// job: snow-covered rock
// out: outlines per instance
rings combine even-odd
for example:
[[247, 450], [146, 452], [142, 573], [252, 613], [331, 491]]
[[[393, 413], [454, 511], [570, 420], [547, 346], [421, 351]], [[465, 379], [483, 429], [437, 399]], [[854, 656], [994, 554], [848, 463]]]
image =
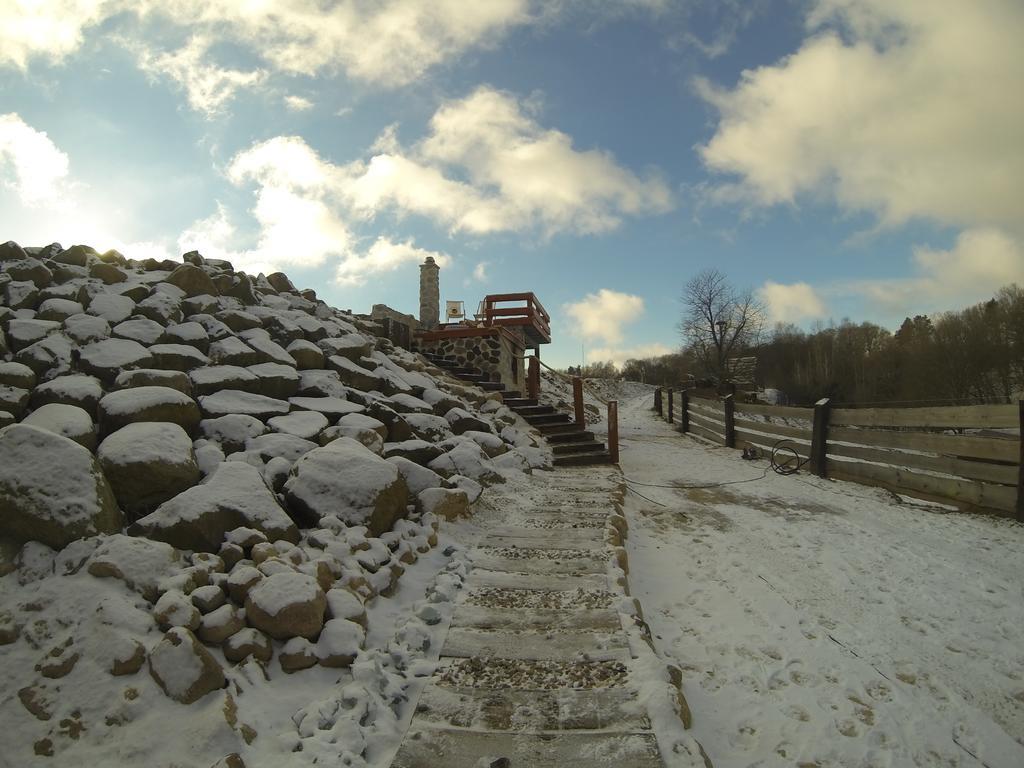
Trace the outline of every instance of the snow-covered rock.
[[101, 399], [99, 405], [99, 421], [104, 433], [109, 434], [131, 423], [142, 422], [166, 422], [176, 424], [190, 434], [194, 433], [200, 420], [199, 409], [194, 400], [181, 392], [168, 387], [156, 386], [144, 386], [111, 392]]
[[446, 413], [445, 418], [451, 426], [452, 431], [456, 434], [462, 434], [468, 431], [488, 432], [492, 431], [491, 425], [487, 422], [480, 418], [475, 416], [463, 408], [453, 408]]
[[252, 416], [240, 414], [230, 414], [221, 417], [202, 420], [199, 425], [200, 433], [207, 439], [218, 443], [225, 453], [233, 453], [245, 449], [247, 441], [266, 433], [268, 429], [263, 422]]
[[228, 661], [239, 663], [251, 656], [265, 663], [271, 661], [273, 650], [271, 642], [267, 635], [254, 628], [246, 627], [228, 637], [222, 646], [225, 657]]
[[220, 644], [245, 627], [245, 612], [232, 604], [224, 604], [203, 615], [196, 634], [202, 642], [214, 645]]
[[315, 654], [321, 666], [334, 668], [351, 666], [362, 647], [365, 641], [365, 630], [361, 625], [343, 618], [336, 618], [327, 621], [324, 625], [315, 647]]
[[439, 442], [452, 436], [453, 432], [449, 423], [446, 419], [432, 413], [413, 412], [404, 414], [405, 419], [419, 439], [435, 442]]
[[200, 480], [201, 475], [189, 436], [179, 425], [167, 422], [135, 422], [107, 436], [100, 445], [96, 455], [122, 509], [134, 516], [145, 514], [194, 485]]
[[444, 454], [444, 449], [434, 442], [421, 439], [409, 439], [398, 443], [386, 443], [384, 447], [384, 454], [385, 458], [401, 457], [425, 466]]
[[103, 381], [112, 382], [120, 372], [127, 369], [152, 367], [153, 360], [148, 350], [138, 342], [125, 339], [116, 339], [110, 338], [88, 345], [80, 350], [79, 364], [84, 372], [92, 375]]
[[137, 369], [121, 372], [116, 378], [113, 386], [117, 389], [124, 389], [148, 386], [159, 386], [174, 389], [190, 397], [193, 393], [191, 380], [186, 373], [175, 370], [147, 369]]
[[314, 525], [323, 516], [331, 514], [351, 525], [366, 525], [374, 536], [390, 529], [395, 519], [404, 516], [408, 493], [405, 482], [395, 466], [382, 459], [354, 440], [343, 437], [306, 454], [295, 463], [284, 491], [290, 510], [304, 521]]
[[119, 531], [122, 524], [122, 516], [110, 487], [92, 454], [76, 442], [35, 426], [16, 424], [0, 429], [0, 533], [22, 541], [35, 540], [59, 549], [78, 538]]
[[37, 386], [32, 392], [30, 401], [33, 408], [39, 408], [49, 403], [59, 403], [77, 406], [91, 414], [96, 414], [99, 401], [103, 395], [103, 389], [99, 380], [92, 376], [80, 374], [72, 374], [58, 377]]
[[156, 600], [160, 581], [175, 570], [180, 564], [180, 554], [173, 547], [161, 542], [119, 534], [115, 534], [103, 539], [88, 560], [87, 570], [92, 576], [115, 578], [123, 581], [126, 585], [151, 601]]
[[417, 508], [424, 513], [430, 513], [439, 518], [451, 521], [461, 517], [469, 517], [470, 503], [466, 492], [460, 489], [436, 488], [426, 488], [417, 495]]
[[245, 601], [246, 616], [250, 624], [275, 639], [283, 640], [295, 637], [315, 639], [323, 627], [326, 597], [315, 579], [307, 575], [293, 572], [279, 572], [265, 578], [250, 589]]
[[160, 541], [165, 541], [181, 549], [211, 552], [217, 552], [229, 531], [244, 526], [256, 529], [272, 540], [282, 539], [292, 542], [299, 541], [298, 529], [279, 505], [258, 470], [242, 462], [224, 462], [202, 485], [194, 486], [161, 505], [156, 511], [141, 519], [132, 527], [132, 531]]
[[262, 420], [266, 420], [275, 416], [284, 415], [290, 411], [290, 406], [288, 402], [252, 393], [235, 390], [223, 390], [198, 399], [205, 418], [215, 418], [231, 414], [240, 414], [253, 416]]
[[90, 451], [96, 450], [96, 433], [91, 417], [85, 410], [76, 406], [52, 403], [44, 405], [25, 418], [22, 423], [38, 427], [66, 437], [78, 443]]
[[321, 431], [329, 425], [328, 418], [318, 411], [296, 411], [283, 416], [273, 417], [268, 422], [268, 426], [276, 432], [297, 436], [309, 440], [314, 440]]
[[441, 487], [445, 480], [434, 471], [402, 456], [394, 455], [386, 460], [395, 465], [404, 478], [411, 496], [416, 496], [424, 489]]
[[149, 670], [152, 677], [166, 695], [182, 704], [191, 704], [209, 693], [221, 689], [225, 683], [224, 673], [219, 663], [188, 629], [181, 627], [172, 627], [149, 653]]

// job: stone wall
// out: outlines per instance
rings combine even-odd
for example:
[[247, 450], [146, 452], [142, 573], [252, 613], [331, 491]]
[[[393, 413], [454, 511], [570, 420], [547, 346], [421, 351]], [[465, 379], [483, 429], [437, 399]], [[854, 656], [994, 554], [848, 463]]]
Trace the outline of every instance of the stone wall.
[[420, 351], [432, 353], [453, 359], [463, 366], [489, 374], [492, 381], [500, 381], [510, 390], [522, 390], [525, 386], [524, 366], [522, 360], [518, 359], [523, 353], [523, 348], [518, 341], [514, 341], [504, 334], [495, 332], [485, 335], [451, 337], [428, 341], [420, 340], [418, 345]]

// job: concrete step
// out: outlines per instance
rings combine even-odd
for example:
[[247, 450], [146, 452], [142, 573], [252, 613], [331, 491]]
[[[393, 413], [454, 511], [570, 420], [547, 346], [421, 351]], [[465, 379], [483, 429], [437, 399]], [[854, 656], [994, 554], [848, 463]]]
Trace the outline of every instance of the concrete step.
[[570, 430], [572, 431], [559, 432], [547, 434], [545, 436], [546, 441], [551, 445], [578, 442], [591, 442], [595, 440], [595, 436], [593, 432], [582, 430]]
[[578, 630], [612, 632], [620, 629], [621, 623], [617, 612], [611, 609], [591, 609], [569, 610], [530, 608], [524, 609], [494, 608], [463, 603], [459, 605], [454, 615], [451, 626], [493, 630], [511, 630], [516, 631], [541, 629], [548, 631]]
[[514, 411], [518, 412], [518, 408], [538, 405], [538, 400], [534, 398], [523, 398], [519, 392], [507, 392], [504, 398], [504, 403]]
[[523, 417], [530, 425], [539, 428], [549, 426], [555, 426], [567, 424], [574, 424], [568, 414], [562, 413], [554, 412], [545, 414], [527, 415]]
[[525, 418], [532, 416], [536, 416], [552, 414], [556, 413], [554, 407], [547, 405], [541, 405], [526, 406], [520, 406], [513, 408], [514, 411]]
[[510, 768], [593, 768], [597, 765], [613, 765], [617, 768], [659, 768], [663, 766], [656, 740], [652, 732], [639, 730], [634, 733], [608, 733], [601, 731], [563, 731], [532, 733], [528, 732], [439, 728], [414, 722], [392, 764], [392, 768], [477, 768], [481, 765], [490, 765], [492, 760], [502, 756], [508, 759]]
[[569, 591], [580, 589], [603, 590], [607, 588], [607, 576], [602, 573], [567, 576], [554, 581], [547, 574], [492, 571], [477, 569], [473, 581], [473, 588], [496, 588], [526, 590]]
[[[545, 436], [559, 434], [585, 433], [586, 431], [573, 421], [563, 423], [558, 423], [534, 425], [541, 434]], [[593, 437], [591, 432], [591, 438]]]
[[439, 727], [471, 728], [493, 730], [543, 732], [547, 731], [600, 730], [606, 732], [631, 732], [649, 727], [648, 719], [629, 689], [615, 687], [588, 689], [537, 690], [515, 690], [429, 684], [420, 697], [417, 712], [423, 724]]
[[[545, 557], [529, 557], [513, 558], [478, 554], [474, 560], [474, 567], [495, 571], [526, 573], [552, 576], [602, 574], [606, 573], [607, 565], [602, 558], [577, 557], [560, 559], [552, 559], [550, 554]], [[544, 554], [543, 550], [537, 554]]]
[[484, 390], [494, 392], [501, 392], [505, 390], [505, 385], [501, 382], [485, 381], [479, 382], [479, 386]]
[[603, 543], [603, 535], [601, 531], [590, 528], [564, 528], [554, 535], [551, 530], [518, 526], [497, 526], [488, 531], [484, 543], [492, 538], [499, 538], [523, 542], [518, 546], [534, 546], [538, 543], [547, 543], [553, 538], [560, 542], [569, 541], [573, 543], [564, 547], [581, 548], [585, 545], [599, 550]]
[[612, 462], [610, 454], [606, 451], [582, 453], [556, 456], [553, 460], [554, 466], [581, 466], [611, 464]]
[[552, 446], [552, 451], [555, 456], [584, 453], [599, 452], [605, 450], [605, 443], [594, 441], [576, 441], [559, 443]]
[[460, 627], [451, 627], [440, 656], [451, 658], [495, 658], [525, 660], [572, 662], [583, 661], [615, 661], [627, 664], [631, 658], [625, 636], [618, 628], [612, 632], [560, 631], [554, 632], [532, 631], [484, 630]]
[[521, 396], [521, 392], [517, 390], [506, 390], [503, 394], [503, 401], [507, 406], [510, 402], [522, 400]]

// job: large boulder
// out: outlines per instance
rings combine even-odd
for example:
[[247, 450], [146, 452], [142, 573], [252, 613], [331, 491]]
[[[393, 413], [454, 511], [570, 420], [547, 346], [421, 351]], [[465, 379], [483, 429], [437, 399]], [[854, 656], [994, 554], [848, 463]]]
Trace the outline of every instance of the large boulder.
[[295, 637], [315, 639], [323, 627], [326, 604], [326, 596], [313, 576], [292, 572], [279, 572], [266, 577], [250, 589], [245, 601], [246, 618], [251, 625], [275, 639], [283, 640]]
[[271, 541], [282, 539], [295, 543], [299, 540], [298, 529], [279, 505], [257, 469], [243, 462], [225, 462], [220, 465], [204, 484], [192, 487], [158, 507], [156, 511], [140, 519], [130, 530], [160, 541], [164, 541], [182, 549], [217, 553], [228, 532], [239, 527], [250, 527], [262, 532]]
[[81, 374], [73, 374], [56, 378], [37, 386], [32, 392], [30, 400], [32, 408], [38, 409], [49, 403], [57, 403], [77, 406], [91, 414], [96, 414], [99, 401], [103, 395], [103, 387], [95, 377]]
[[121, 428], [130, 423], [141, 422], [170, 422], [178, 425], [191, 434], [195, 431], [200, 419], [199, 409], [194, 400], [178, 390], [160, 386], [143, 386], [111, 392], [101, 399], [99, 405], [99, 421], [104, 431], [108, 434]]
[[94, 451], [96, 447], [96, 436], [94, 424], [88, 412], [77, 406], [63, 404], [51, 403], [42, 406], [24, 419], [23, 423], [39, 427], [63, 436], [75, 441], [90, 451]]
[[166, 282], [180, 288], [187, 296], [192, 297], [202, 295], [216, 295], [218, 292], [210, 276], [200, 267], [189, 264], [183, 264], [177, 268], [166, 278]]
[[180, 568], [180, 553], [174, 548], [164, 543], [136, 537], [115, 534], [102, 539], [96, 549], [88, 558], [87, 570], [90, 575], [99, 578], [114, 578], [122, 581], [130, 588], [152, 602], [158, 599], [160, 581]]
[[179, 425], [167, 422], [138, 422], [129, 424], [106, 437], [97, 449], [100, 464], [122, 509], [134, 517], [142, 516], [200, 481], [201, 474], [196, 462], [191, 439]]
[[248, 415], [265, 421], [275, 416], [286, 414], [292, 409], [288, 402], [256, 394], [235, 390], [223, 390], [199, 399], [204, 416], [211, 419], [232, 414]]
[[374, 537], [390, 530], [395, 520], [406, 514], [407, 486], [396, 466], [382, 459], [352, 438], [342, 437], [301, 457], [294, 465], [283, 490], [290, 510], [302, 521], [314, 524], [326, 515], [333, 514], [349, 525], [366, 525]]
[[137, 341], [122, 339], [106, 339], [84, 347], [80, 352], [79, 365], [83, 371], [107, 382], [112, 382], [122, 370], [134, 368], [151, 368], [153, 361], [149, 351]]
[[122, 516], [110, 487], [93, 455], [78, 443], [47, 430], [24, 424], [15, 424], [0, 430], [0, 535], [9, 536], [21, 541], [36, 540], [59, 550], [78, 538], [119, 531], [122, 525]]
[[166, 695], [182, 704], [192, 704], [207, 694], [225, 687], [225, 678], [223, 670], [215, 658], [187, 628], [173, 626], [149, 653], [149, 668], [150, 674]]

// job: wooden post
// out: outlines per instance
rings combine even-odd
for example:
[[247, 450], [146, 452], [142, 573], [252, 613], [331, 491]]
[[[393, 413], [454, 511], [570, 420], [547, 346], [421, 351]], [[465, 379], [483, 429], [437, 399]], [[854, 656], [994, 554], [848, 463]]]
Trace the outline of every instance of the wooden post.
[[810, 454], [810, 471], [819, 477], [827, 478], [827, 450], [828, 428], [830, 409], [830, 398], [823, 398], [815, 403], [813, 415], [812, 432], [812, 442]]
[[734, 407], [734, 394], [730, 394], [723, 398], [725, 430], [725, 446], [728, 448], [735, 448], [735, 442]]
[[1016, 515], [1018, 520], [1024, 522], [1024, 399], [1019, 402], [1019, 423], [1021, 428], [1019, 442], [1020, 440], [1019, 462], [1018, 481]]
[[619, 445], [618, 430], [617, 401], [608, 401], [608, 449], [612, 463], [619, 464]]
[[662, 414], [663, 409], [662, 402], [662, 391], [660, 387], [655, 390], [654, 395], [654, 408], [657, 412], [660, 417]]
[[540, 368], [539, 359], [536, 355], [529, 358], [527, 382], [528, 397], [534, 399], [539, 398], [540, 382]]
[[582, 428], [586, 427], [584, 406], [583, 401], [583, 383], [581, 378], [577, 376], [573, 378], [573, 395], [574, 405], [575, 423]]
[[689, 416], [688, 412], [689, 398], [688, 390], [684, 389], [680, 391], [680, 430], [683, 434], [689, 431]]
[[673, 390], [669, 387], [668, 394], [668, 399], [667, 420], [671, 425], [674, 421], [674, 394]]

